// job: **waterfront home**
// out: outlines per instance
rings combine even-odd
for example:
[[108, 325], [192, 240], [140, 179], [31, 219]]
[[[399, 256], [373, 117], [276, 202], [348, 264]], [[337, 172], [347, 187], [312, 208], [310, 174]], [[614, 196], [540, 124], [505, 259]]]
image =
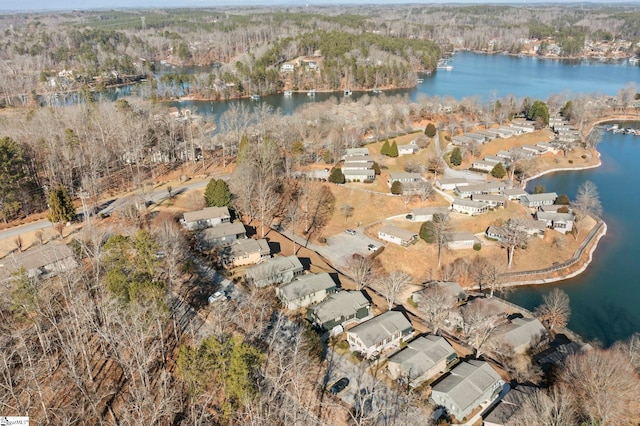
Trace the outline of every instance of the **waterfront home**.
[[532, 194], [527, 194], [520, 197], [520, 203], [527, 207], [536, 207], [555, 204], [554, 203], [558, 196], [555, 192], [550, 193]]
[[346, 159], [348, 159], [348, 157], [361, 156], [367, 156], [371, 153], [369, 153], [369, 149], [366, 147], [360, 147], [358, 148], [348, 148], [346, 149], [346, 153], [344, 157], [345, 161], [351, 161]]
[[497, 134], [494, 132], [490, 131], [490, 129], [486, 129], [488, 130], [478, 130], [474, 133], [477, 133], [485, 137], [488, 142], [497, 138]]
[[337, 287], [336, 284], [329, 274], [325, 273], [302, 275], [288, 283], [284, 284], [276, 289], [276, 295], [286, 308], [292, 310], [298, 309], [320, 302], [326, 298], [328, 294], [334, 293]]
[[545, 223], [546, 223], [547, 227], [551, 228], [563, 234], [570, 232], [572, 231], [575, 220], [575, 217], [573, 213], [562, 213], [552, 212], [536, 211], [535, 214], [536, 219]]
[[489, 207], [486, 203], [469, 200], [465, 199], [457, 198], [452, 201], [452, 210], [459, 213], [463, 213], [471, 215], [477, 215], [489, 212]]
[[482, 202], [487, 204], [491, 207], [504, 207], [506, 199], [503, 195], [489, 194], [474, 194], [471, 196], [471, 200], [474, 201]]
[[391, 173], [388, 182], [390, 186], [395, 182], [401, 182], [402, 184], [413, 183], [417, 183], [423, 181], [421, 174], [417, 173]]
[[450, 415], [460, 422], [479, 406], [485, 404], [489, 404], [497, 399], [503, 387], [504, 383], [496, 371], [487, 362], [476, 360], [469, 360], [460, 363], [445, 377], [432, 386], [431, 398], [436, 406], [444, 406]]
[[[531, 349], [535, 349], [545, 342], [548, 337], [547, 331], [540, 321], [534, 318], [514, 318], [509, 323], [502, 325], [496, 329], [490, 340], [499, 348], [498, 351], [508, 351], [512, 350], [517, 354], [524, 354]], [[509, 349], [501, 348], [500, 344], [506, 344]]]
[[59, 241], [51, 241], [51, 242], [31, 248], [27, 250], [15, 253], [10, 253], [0, 260], [0, 282], [10, 281], [23, 272], [30, 278], [44, 279], [55, 276], [59, 273], [70, 271], [76, 269], [79, 265], [71, 248]]
[[414, 292], [411, 297], [412, 301], [419, 305], [424, 298], [427, 297], [430, 292], [437, 291], [442, 292], [445, 296], [445, 300], [444, 305], [450, 309], [467, 300], [467, 295], [458, 282], [448, 281], [430, 281], [423, 284], [423, 289]]
[[403, 145], [399, 145], [397, 146], [399, 155], [408, 155], [417, 153], [419, 150], [419, 148], [417, 144], [415, 139], [411, 141], [410, 140], [409, 144]]
[[524, 196], [528, 194], [524, 189], [516, 187], [517, 188], [507, 188], [502, 191], [502, 193], [509, 201], [514, 200], [519, 201], [520, 197]]
[[371, 302], [365, 297], [361, 291], [340, 291], [329, 295], [324, 301], [307, 309], [307, 318], [311, 323], [324, 330], [331, 331], [335, 329], [341, 332], [343, 327], [354, 322], [356, 323], [370, 318], [372, 314], [371, 309]]
[[495, 404], [488, 413], [484, 413], [483, 418], [483, 426], [506, 426], [510, 424], [513, 416], [519, 411], [522, 406], [533, 397], [537, 389], [536, 387], [523, 385], [519, 385], [515, 388], [510, 389], [508, 393]]
[[490, 226], [485, 230], [485, 235], [488, 239], [497, 241], [501, 242], [505, 240], [508, 234], [507, 233], [506, 229], [502, 226]]
[[456, 186], [455, 193], [461, 198], [469, 198], [473, 195], [486, 194], [493, 194], [491, 193], [499, 194], [507, 188], [508, 184], [504, 182], [497, 181], [495, 182], [491, 182], [461, 186]]
[[215, 247], [222, 247], [231, 244], [237, 239], [246, 238], [246, 228], [242, 222], [237, 221], [232, 223], [223, 223], [214, 227], [201, 230], [197, 235], [198, 242], [202, 248], [206, 250]]
[[403, 229], [394, 225], [384, 225], [378, 232], [378, 238], [396, 244], [406, 247], [416, 241], [418, 236], [415, 232]]
[[447, 216], [449, 212], [449, 207], [430, 207], [428, 208], [415, 208], [411, 210], [410, 220], [416, 222], [424, 222], [433, 220], [433, 214], [441, 214]]
[[508, 162], [505, 158], [497, 156], [492, 155], [488, 155], [484, 157], [484, 160], [488, 162], [495, 163], [493, 164], [501, 163], [506, 167], [508, 166]]
[[551, 143], [545, 142], [540, 142], [535, 145], [541, 148], [545, 149], [545, 152], [550, 152], [554, 154], [558, 154], [559, 150], [557, 146]]
[[414, 335], [414, 329], [409, 321], [402, 312], [394, 311], [388, 311], [358, 325], [347, 331], [347, 341], [352, 352], [358, 352], [368, 359], [375, 357], [387, 350], [399, 348], [402, 342], [409, 340]]
[[450, 249], [467, 249], [472, 248], [476, 243], [481, 244], [480, 240], [471, 232], [450, 232], [446, 234], [447, 247]]
[[522, 146], [522, 149], [528, 151], [532, 152], [535, 155], [540, 155], [544, 154], [547, 150], [546, 148], [536, 145], [533, 145], [527, 144]]
[[373, 181], [375, 178], [375, 171], [372, 169], [349, 169], [347, 170], [343, 170], [343, 174], [345, 178], [345, 181], [349, 182], [353, 182], [360, 181], [358, 182]]
[[225, 223], [229, 223], [231, 219], [229, 211], [227, 207], [209, 207], [200, 210], [184, 213], [181, 222], [188, 230], [198, 230], [216, 226]]
[[547, 223], [545, 221], [532, 219], [519, 219], [517, 225], [517, 229], [518, 229], [526, 233], [530, 236], [538, 236], [542, 237], [547, 227]]
[[457, 360], [457, 355], [454, 349], [443, 337], [431, 335], [421, 336], [409, 342], [405, 348], [388, 358], [387, 368], [390, 376], [395, 380], [401, 380], [414, 388], [431, 379], [446, 372], [448, 367]]
[[435, 180], [435, 184], [437, 188], [444, 191], [449, 190], [453, 190], [457, 187], [468, 186], [471, 182], [464, 178], [446, 178], [442, 177]]
[[245, 280], [249, 283], [254, 285], [258, 288], [260, 288], [279, 283], [289, 283], [295, 278], [303, 274], [303, 266], [300, 261], [296, 256], [279, 256], [265, 260], [260, 264], [250, 267], [245, 273]]
[[570, 213], [573, 211], [570, 205], [562, 204], [554, 204], [550, 205], [543, 205], [538, 207], [538, 210], [542, 212], [551, 213]]
[[266, 239], [261, 239], [257, 240], [250, 238], [235, 240], [230, 246], [223, 248], [220, 254], [226, 267], [236, 267], [256, 264], [270, 258], [271, 251], [268, 243]]

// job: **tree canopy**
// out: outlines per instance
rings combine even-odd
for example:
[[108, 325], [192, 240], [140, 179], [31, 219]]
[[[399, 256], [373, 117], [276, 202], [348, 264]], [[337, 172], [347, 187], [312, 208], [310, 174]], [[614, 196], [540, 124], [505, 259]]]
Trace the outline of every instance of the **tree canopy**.
[[454, 148], [452, 152], [451, 151], [450, 160], [451, 164], [455, 166], [459, 166], [462, 162], [462, 155], [461, 151], [459, 147], [455, 147], [457, 148]]
[[232, 196], [227, 183], [222, 179], [217, 179], [213, 178], [208, 183], [204, 193], [205, 203], [207, 207], [231, 207]]
[[506, 170], [501, 162], [495, 165], [491, 171], [491, 175], [496, 178], [501, 179], [507, 174]]
[[75, 208], [69, 195], [66, 189], [63, 185], [58, 185], [55, 189], [51, 190], [49, 196], [49, 213], [47, 218], [51, 223], [66, 222], [71, 221], [75, 215]]
[[534, 121], [541, 120], [544, 125], [549, 125], [549, 113], [547, 105], [544, 101], [536, 100], [531, 106], [528, 110], [527, 115], [527, 119]]
[[334, 168], [333, 168], [328, 179], [329, 181], [330, 182], [338, 184], [342, 184], [345, 183], [345, 177], [343, 173], [342, 172], [341, 168], [337, 167], [336, 167]]

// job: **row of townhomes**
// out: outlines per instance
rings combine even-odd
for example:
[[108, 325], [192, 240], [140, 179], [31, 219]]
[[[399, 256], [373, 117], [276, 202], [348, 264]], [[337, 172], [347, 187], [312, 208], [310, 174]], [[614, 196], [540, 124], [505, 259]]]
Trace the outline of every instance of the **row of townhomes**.
[[360, 148], [351, 148], [346, 150], [346, 154], [343, 158], [344, 162], [342, 166], [342, 171], [346, 181], [349, 182], [369, 182], [375, 180], [375, 172], [373, 168], [374, 162], [373, 158], [370, 154], [368, 148], [364, 147]]

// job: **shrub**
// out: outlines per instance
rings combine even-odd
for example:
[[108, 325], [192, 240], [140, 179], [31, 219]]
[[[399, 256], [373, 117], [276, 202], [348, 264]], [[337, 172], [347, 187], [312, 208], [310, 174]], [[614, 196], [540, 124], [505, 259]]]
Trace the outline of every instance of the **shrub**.
[[403, 192], [403, 188], [402, 183], [398, 181], [394, 181], [391, 186], [390, 190], [391, 194], [397, 195], [401, 195]]
[[473, 248], [476, 251], [480, 251], [482, 247], [481, 244], [482, 243], [474, 243]]
[[582, 159], [586, 159], [587, 157], [586, 153], [585, 155], [584, 153], [581, 157]]
[[569, 159], [568, 162], [569, 164], [573, 164], [573, 160], [571, 159]]

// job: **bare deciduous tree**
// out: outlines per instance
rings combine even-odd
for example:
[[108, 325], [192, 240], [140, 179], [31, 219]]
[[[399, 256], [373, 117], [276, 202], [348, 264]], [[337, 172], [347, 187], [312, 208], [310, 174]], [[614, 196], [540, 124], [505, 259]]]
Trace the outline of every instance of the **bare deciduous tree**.
[[347, 263], [347, 269], [350, 273], [356, 285], [356, 290], [361, 290], [368, 286], [370, 282], [373, 270], [373, 266], [374, 262], [371, 258], [362, 256], [357, 254], [354, 254]]
[[420, 298], [418, 304], [418, 309], [422, 312], [427, 323], [430, 327], [433, 334], [437, 334], [447, 317], [450, 310], [453, 306], [450, 295], [440, 286], [435, 283], [429, 283], [420, 293]]
[[388, 310], [392, 310], [397, 298], [404, 288], [411, 283], [411, 277], [403, 271], [394, 271], [377, 279], [377, 287], [380, 293], [388, 304]]
[[544, 424], [550, 426], [568, 426], [577, 425], [576, 416], [576, 412], [574, 408], [574, 399], [570, 390], [561, 388], [560, 386], [554, 386], [547, 391], [540, 389], [535, 391], [533, 395], [525, 400], [514, 416], [509, 422], [509, 426], [536, 426]]
[[575, 235], [576, 241], [584, 224], [584, 220], [588, 215], [597, 220], [602, 213], [602, 207], [596, 185], [590, 181], [585, 181], [577, 190], [575, 201], [571, 204], [576, 217], [577, 225]]
[[463, 331], [469, 343], [476, 350], [476, 358], [484, 353], [486, 344], [491, 336], [495, 333], [496, 329], [506, 321], [502, 313], [497, 313], [491, 304], [487, 300], [477, 299], [462, 308], [463, 327]]
[[553, 330], [557, 327], [564, 327], [567, 325], [571, 312], [569, 296], [563, 291], [555, 287], [551, 292], [544, 295], [543, 298], [543, 304], [536, 309], [536, 314], [538, 318], [552, 330]]

